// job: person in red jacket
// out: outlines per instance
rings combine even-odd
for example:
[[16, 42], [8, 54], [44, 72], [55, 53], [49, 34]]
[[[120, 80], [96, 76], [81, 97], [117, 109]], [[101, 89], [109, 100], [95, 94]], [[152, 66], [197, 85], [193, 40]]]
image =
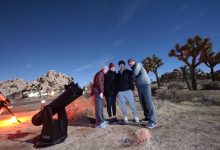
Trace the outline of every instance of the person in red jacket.
[[93, 83], [91, 91], [91, 95], [94, 96], [95, 100], [95, 111], [96, 123], [95, 127], [98, 128], [105, 128], [107, 126], [107, 122], [105, 120], [103, 116], [103, 101], [104, 85], [104, 74], [106, 74], [108, 70], [108, 69], [105, 65], [100, 71], [95, 74], [93, 81]]
[[9, 104], [10, 102], [9, 98], [8, 100], [0, 91], [0, 116], [4, 111], [4, 107], [2, 107], [6, 104]]

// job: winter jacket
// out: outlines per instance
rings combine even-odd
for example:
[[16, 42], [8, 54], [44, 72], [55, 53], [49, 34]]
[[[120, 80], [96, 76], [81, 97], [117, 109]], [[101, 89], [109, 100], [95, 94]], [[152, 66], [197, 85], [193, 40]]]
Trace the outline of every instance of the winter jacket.
[[134, 86], [132, 76], [132, 72], [130, 70], [126, 69], [121, 73], [120, 70], [117, 75], [118, 85], [118, 91], [134, 90]]
[[132, 75], [133, 79], [135, 82], [137, 87], [141, 87], [148, 84], [151, 84], [151, 82], [146, 71], [143, 66], [139, 63], [135, 63], [132, 67]]
[[91, 91], [91, 95], [99, 94], [104, 92], [104, 73], [101, 71], [100, 71], [96, 73], [93, 80], [93, 83]]
[[106, 73], [108, 74], [105, 74], [104, 79], [104, 95], [107, 96], [112, 96], [117, 95], [117, 76], [116, 72], [114, 72], [110, 70]]

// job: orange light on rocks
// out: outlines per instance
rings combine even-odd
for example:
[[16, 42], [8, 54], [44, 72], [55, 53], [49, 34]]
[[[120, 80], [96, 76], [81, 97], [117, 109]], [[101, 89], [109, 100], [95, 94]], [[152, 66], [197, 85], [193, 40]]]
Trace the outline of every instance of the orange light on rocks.
[[[17, 120], [15, 116], [12, 116], [12, 117], [8, 119], [0, 120], [0, 128], [7, 127], [15, 126], [16, 125], [20, 124]], [[23, 123], [30, 120], [31, 118], [31, 116], [22, 116], [24, 117], [19, 117], [19, 119], [21, 122], [22, 123]]]

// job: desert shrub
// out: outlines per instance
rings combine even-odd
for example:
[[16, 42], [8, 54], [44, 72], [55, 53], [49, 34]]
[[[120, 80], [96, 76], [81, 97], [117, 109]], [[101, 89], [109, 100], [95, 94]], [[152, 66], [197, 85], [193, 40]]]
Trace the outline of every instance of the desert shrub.
[[199, 99], [200, 100], [204, 102], [213, 101], [215, 99], [211, 96], [207, 95], [202, 95], [198, 97]]
[[214, 82], [210, 82], [202, 84], [202, 88], [205, 90], [219, 90], [220, 88], [220, 82], [216, 81]]
[[157, 92], [156, 97], [160, 100], [166, 100], [167, 98], [167, 89], [161, 89], [157, 90]]
[[157, 89], [159, 88], [155, 87], [152, 86], [151, 88], [151, 92], [153, 96], [156, 95]]
[[179, 97], [176, 89], [169, 89], [164, 88], [157, 90], [157, 95], [156, 93], [157, 99], [162, 100], [168, 100], [174, 102], [178, 102], [179, 101]]
[[219, 102], [215, 100], [216, 99], [212, 96], [208, 95], [201, 95], [197, 97], [197, 100], [202, 103], [206, 105], [219, 105]]
[[169, 88], [167, 89], [178, 89], [179, 90], [184, 88], [184, 83], [180, 82], [178, 82], [172, 81], [174, 82], [170, 82], [167, 87]]

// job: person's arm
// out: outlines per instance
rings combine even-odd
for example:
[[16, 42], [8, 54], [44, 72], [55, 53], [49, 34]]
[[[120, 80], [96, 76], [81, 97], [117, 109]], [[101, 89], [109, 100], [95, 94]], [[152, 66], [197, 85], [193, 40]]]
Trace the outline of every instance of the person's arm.
[[105, 97], [107, 94], [108, 88], [109, 88], [107, 79], [108, 79], [107, 75], [108, 74], [104, 75], [104, 93], [103, 93]]
[[132, 76], [132, 73], [133, 72], [129, 71], [129, 83], [132, 90], [133, 92], [134, 90], [134, 80]]
[[115, 73], [115, 82], [114, 80], [115, 88], [115, 94], [117, 95], [119, 87], [118, 83], [119, 85], [118, 79], [118, 75], [119, 74]]
[[138, 75], [141, 69], [141, 65], [137, 63], [135, 67], [134, 65], [134, 69], [133, 67], [132, 72], [133, 77], [139, 76]]

